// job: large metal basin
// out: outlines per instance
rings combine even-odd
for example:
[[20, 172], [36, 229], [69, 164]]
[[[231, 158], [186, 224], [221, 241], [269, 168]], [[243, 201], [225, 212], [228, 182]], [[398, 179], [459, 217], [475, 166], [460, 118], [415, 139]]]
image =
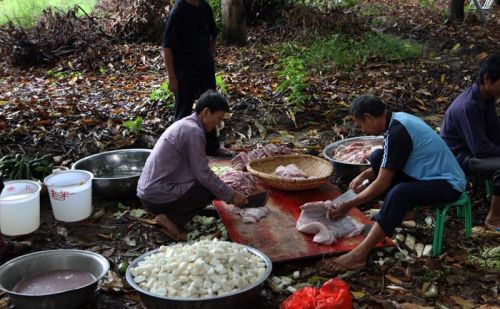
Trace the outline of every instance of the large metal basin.
[[[12, 302], [17, 308], [58, 309], [68, 309], [77, 308], [94, 298], [97, 285], [99, 280], [103, 278], [109, 269], [109, 262], [102, 256], [96, 253], [89, 251], [69, 249], [54, 250], [42, 251], [24, 255], [7, 262], [0, 267], [0, 289], [7, 292]], [[79, 288], [63, 292], [43, 295], [34, 295], [18, 293], [13, 291], [16, 284], [29, 277], [55, 270], [77, 270], [86, 271], [92, 274], [96, 279], [95, 281]]]
[[145, 257], [158, 252], [158, 249], [145, 253], [134, 260], [129, 266], [126, 272], [126, 281], [139, 293], [142, 303], [150, 309], [227, 309], [258, 308], [257, 304], [262, 285], [269, 276], [272, 270], [272, 262], [265, 254], [258, 250], [248, 246], [242, 245], [250, 252], [262, 258], [266, 265], [266, 271], [262, 277], [254, 284], [244, 289], [219, 296], [200, 298], [165, 297], [151, 293], [141, 288], [134, 282], [132, 274], [130, 273], [131, 269], [137, 267], [139, 262], [145, 259]]
[[342, 145], [347, 145], [356, 142], [367, 142], [373, 145], [383, 145], [383, 136], [363, 136], [361, 137], [357, 137], [349, 138], [337, 141], [328, 145], [324, 148], [323, 153], [324, 157], [328, 159], [332, 163], [334, 170], [334, 177], [336, 177], [342, 182], [348, 183], [363, 171], [371, 166], [368, 164], [358, 164], [348, 163], [336, 160], [333, 156], [337, 148]]
[[150, 149], [124, 149], [99, 153], [84, 158], [76, 162], [72, 165], [72, 169], [77, 169], [86, 170], [94, 174], [92, 191], [94, 195], [105, 198], [114, 199], [132, 198], [136, 196], [136, 191], [138, 180], [143, 169], [146, 161], [151, 151]]

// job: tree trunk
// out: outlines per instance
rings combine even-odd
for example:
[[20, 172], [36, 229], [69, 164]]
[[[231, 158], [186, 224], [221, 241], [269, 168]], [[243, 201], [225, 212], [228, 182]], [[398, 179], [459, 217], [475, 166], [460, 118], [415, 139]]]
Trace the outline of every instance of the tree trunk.
[[450, 1], [449, 5], [449, 9], [450, 21], [455, 22], [462, 22], [464, 18], [464, 0], [448, 0]]
[[247, 40], [246, 27], [246, 15], [245, 8], [243, 0], [222, 0], [222, 12], [221, 16], [224, 27], [222, 32], [224, 41], [230, 44], [245, 44]]

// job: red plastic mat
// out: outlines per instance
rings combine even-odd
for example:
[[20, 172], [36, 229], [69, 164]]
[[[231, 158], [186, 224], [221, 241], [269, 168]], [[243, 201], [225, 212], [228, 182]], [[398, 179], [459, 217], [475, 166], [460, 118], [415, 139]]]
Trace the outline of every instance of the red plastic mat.
[[[273, 189], [260, 184], [259, 187], [271, 190], [271, 194], [267, 204], [270, 210], [269, 215], [256, 223], [243, 223], [240, 215], [231, 212], [232, 206], [228, 206], [222, 201], [213, 201], [220, 215], [223, 223], [226, 227], [230, 236], [233, 241], [250, 246], [262, 251], [274, 262], [280, 262], [330, 254], [338, 254], [354, 249], [366, 236], [360, 235], [349, 238], [343, 238], [338, 242], [331, 245], [320, 245], [312, 241], [313, 236], [299, 232], [295, 227], [296, 221], [300, 215], [299, 206], [308, 202], [333, 199], [340, 195], [339, 187], [328, 183], [317, 189], [302, 191], [284, 191]], [[350, 211], [349, 215], [365, 225], [374, 223], [360, 211], [356, 208]], [[387, 238], [377, 246], [393, 246], [392, 240]]]

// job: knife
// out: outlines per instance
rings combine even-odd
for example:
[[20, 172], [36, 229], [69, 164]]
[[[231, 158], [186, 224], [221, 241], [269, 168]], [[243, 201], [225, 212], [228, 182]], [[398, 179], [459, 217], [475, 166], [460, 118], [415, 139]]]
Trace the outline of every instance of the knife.
[[240, 208], [251, 208], [262, 207], [266, 205], [268, 199], [270, 194], [270, 190], [266, 190], [258, 193], [247, 196], [248, 203], [241, 206], [238, 207]]
[[[332, 201], [334, 205], [339, 203], [347, 201], [352, 199], [358, 194], [353, 190], [355, 189], [350, 189], [339, 196]], [[365, 179], [360, 186], [357, 187], [356, 190], [365, 187], [369, 184], [369, 180], [367, 179]], [[327, 218], [329, 218], [329, 212], [327, 212]]]

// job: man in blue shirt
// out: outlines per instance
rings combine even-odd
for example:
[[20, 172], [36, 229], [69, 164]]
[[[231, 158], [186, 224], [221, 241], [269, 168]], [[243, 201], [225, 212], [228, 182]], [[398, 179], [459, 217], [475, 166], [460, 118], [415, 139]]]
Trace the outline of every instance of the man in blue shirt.
[[355, 248], [350, 252], [335, 259], [325, 260], [324, 264], [326, 269], [336, 273], [364, 268], [370, 250], [387, 235], [392, 235], [394, 230], [403, 220], [405, 213], [420, 205], [435, 205], [456, 200], [466, 188], [465, 176], [457, 161], [450, 150], [441, 138], [423, 121], [419, 118], [403, 112], [390, 112], [386, 110], [385, 105], [378, 97], [371, 95], [363, 95], [354, 100], [351, 105], [351, 113], [355, 122], [365, 132], [372, 135], [384, 134], [384, 148], [374, 151], [370, 157], [371, 167], [360, 174], [350, 183], [350, 188], [357, 189], [366, 178], [373, 182], [351, 200], [338, 204], [336, 208], [330, 211], [330, 218], [335, 219], [344, 216], [350, 209], [364, 204], [385, 193], [384, 204], [378, 215], [374, 217], [375, 222], [366, 238]]
[[496, 111], [496, 101], [500, 96], [500, 53], [496, 53], [488, 58], [481, 66], [478, 81], [464, 91], [455, 99], [446, 112], [441, 131], [441, 135], [452, 151], [463, 169], [466, 173], [475, 174], [493, 180], [493, 195], [490, 210], [485, 220], [485, 225], [496, 230], [500, 230], [500, 123]]

